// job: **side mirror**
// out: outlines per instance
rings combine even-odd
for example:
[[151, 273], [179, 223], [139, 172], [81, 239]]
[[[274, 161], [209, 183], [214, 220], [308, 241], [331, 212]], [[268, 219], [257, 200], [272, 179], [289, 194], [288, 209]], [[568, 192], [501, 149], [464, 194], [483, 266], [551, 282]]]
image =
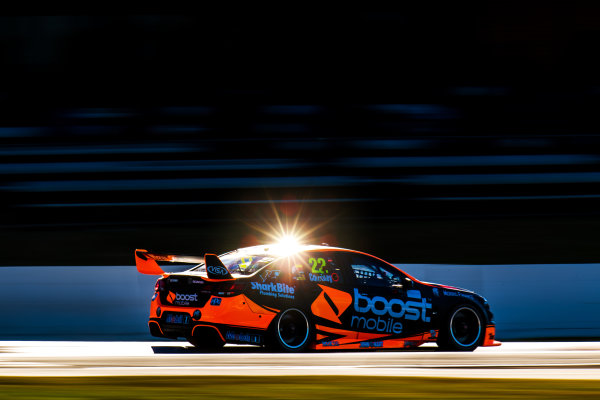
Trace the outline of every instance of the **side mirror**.
[[397, 282], [399, 283], [394, 283], [391, 285], [392, 293], [394, 294], [398, 294], [404, 291], [404, 287], [401, 283]]

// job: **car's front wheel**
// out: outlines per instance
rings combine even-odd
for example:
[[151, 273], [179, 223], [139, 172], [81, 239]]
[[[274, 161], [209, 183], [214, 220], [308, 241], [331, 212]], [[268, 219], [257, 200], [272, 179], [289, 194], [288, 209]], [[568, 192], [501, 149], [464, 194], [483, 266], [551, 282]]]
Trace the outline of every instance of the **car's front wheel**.
[[439, 338], [437, 342], [439, 348], [443, 350], [454, 351], [473, 351], [479, 346], [483, 333], [482, 317], [476, 308], [470, 305], [462, 305], [453, 309], [448, 315], [440, 332]]
[[271, 341], [274, 349], [287, 352], [299, 352], [306, 351], [309, 347], [312, 341], [314, 334], [314, 327], [304, 311], [295, 308], [291, 308], [281, 312], [276, 318], [272, 327]]

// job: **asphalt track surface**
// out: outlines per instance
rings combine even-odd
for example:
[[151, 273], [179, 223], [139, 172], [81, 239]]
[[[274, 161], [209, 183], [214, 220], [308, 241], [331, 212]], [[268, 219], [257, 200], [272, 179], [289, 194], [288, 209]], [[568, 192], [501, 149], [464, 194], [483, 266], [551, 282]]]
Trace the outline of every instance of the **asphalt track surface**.
[[347, 375], [479, 378], [583, 379], [600, 379], [600, 342], [506, 342], [500, 347], [480, 348], [471, 353], [443, 352], [437, 351], [435, 345], [426, 345], [414, 350], [387, 351], [317, 352], [298, 354], [275, 354], [250, 346], [229, 345], [217, 353], [200, 352], [185, 342], [46, 342], [0, 342], [0, 376], [135, 376], [230, 375], [237, 376], [260, 375]]

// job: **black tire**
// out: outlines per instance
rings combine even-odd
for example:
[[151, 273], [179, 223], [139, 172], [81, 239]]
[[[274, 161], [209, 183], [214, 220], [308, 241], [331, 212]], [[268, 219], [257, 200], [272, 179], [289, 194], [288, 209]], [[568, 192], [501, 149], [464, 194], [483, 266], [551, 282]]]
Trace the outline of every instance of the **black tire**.
[[196, 348], [200, 350], [207, 351], [216, 351], [222, 348], [226, 344], [215, 335], [207, 335], [203, 336], [187, 337], [186, 340]]
[[437, 342], [438, 346], [441, 350], [452, 351], [474, 351], [480, 344], [484, 334], [482, 314], [473, 306], [464, 304], [454, 308], [448, 315], [440, 331], [440, 335]]
[[312, 323], [305, 312], [295, 308], [291, 308], [281, 312], [276, 318], [273, 323], [271, 331], [271, 335], [270, 346], [273, 350], [287, 352], [302, 352], [306, 351], [314, 340], [314, 329]]

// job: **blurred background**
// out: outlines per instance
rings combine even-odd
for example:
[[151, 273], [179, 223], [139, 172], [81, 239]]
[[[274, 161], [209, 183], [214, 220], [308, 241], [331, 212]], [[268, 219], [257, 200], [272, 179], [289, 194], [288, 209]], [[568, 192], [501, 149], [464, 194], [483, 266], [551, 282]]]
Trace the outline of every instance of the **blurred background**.
[[142, 9], [123, 16], [90, 16], [72, 12], [49, 16], [12, 15], [0, 17], [0, 228], [1, 265], [131, 265], [135, 248], [187, 254], [221, 253], [237, 247], [273, 240], [265, 233], [280, 224], [307, 232], [306, 240], [367, 251], [395, 263], [497, 264], [599, 262], [600, 122], [599, 4], [484, 4], [472, 6], [408, 6], [393, 10], [295, 8], [275, 9]]

